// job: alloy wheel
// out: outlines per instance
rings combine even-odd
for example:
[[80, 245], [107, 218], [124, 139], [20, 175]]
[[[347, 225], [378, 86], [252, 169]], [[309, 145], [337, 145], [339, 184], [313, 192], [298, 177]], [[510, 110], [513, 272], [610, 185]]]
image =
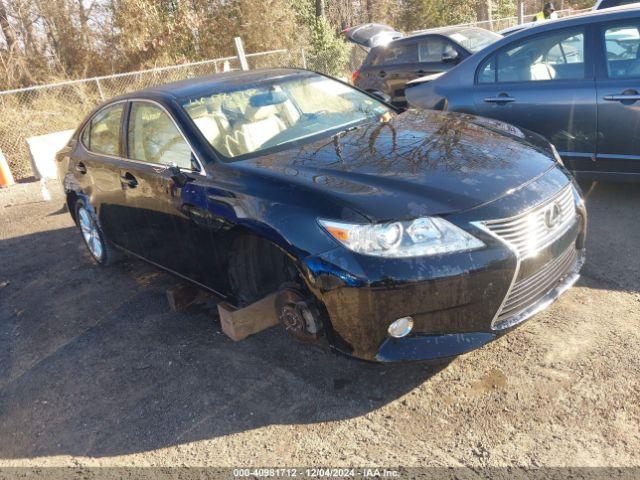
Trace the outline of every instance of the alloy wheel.
[[80, 207], [78, 210], [78, 219], [80, 228], [87, 247], [96, 260], [100, 260], [102, 257], [104, 249], [98, 228], [96, 223], [86, 208]]

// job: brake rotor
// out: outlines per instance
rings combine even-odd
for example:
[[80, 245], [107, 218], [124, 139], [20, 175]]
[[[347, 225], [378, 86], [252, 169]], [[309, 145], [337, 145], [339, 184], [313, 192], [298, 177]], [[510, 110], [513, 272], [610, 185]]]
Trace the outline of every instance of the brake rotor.
[[299, 289], [291, 287], [285, 287], [280, 290], [276, 298], [276, 310], [280, 321], [283, 325], [288, 334], [301, 341], [306, 342], [314, 342], [320, 338], [322, 329], [322, 321], [320, 316], [320, 312], [315, 303], [315, 299], [309, 296], [305, 297]]

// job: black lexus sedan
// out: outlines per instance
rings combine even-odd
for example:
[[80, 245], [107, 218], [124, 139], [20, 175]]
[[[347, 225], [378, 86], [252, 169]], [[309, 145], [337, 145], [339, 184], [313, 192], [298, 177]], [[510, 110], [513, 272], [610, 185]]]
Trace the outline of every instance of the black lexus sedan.
[[68, 206], [95, 261], [106, 266], [124, 251], [190, 281], [240, 308], [275, 293], [277, 313], [287, 331], [300, 340], [324, 342], [354, 357], [385, 362], [453, 356], [483, 345], [548, 305], [576, 281], [583, 259], [587, 215], [578, 190], [548, 143], [535, 134], [497, 122], [467, 115], [410, 111], [400, 114], [375, 98], [344, 83], [304, 70], [277, 69], [224, 74], [159, 86], [113, 99], [100, 106], [81, 124], [68, 146], [57, 155]]

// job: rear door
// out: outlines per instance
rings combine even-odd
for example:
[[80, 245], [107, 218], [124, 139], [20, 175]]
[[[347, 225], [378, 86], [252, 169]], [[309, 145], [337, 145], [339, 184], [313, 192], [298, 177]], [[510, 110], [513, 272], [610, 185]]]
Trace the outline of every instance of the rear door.
[[122, 125], [126, 104], [124, 101], [108, 105], [97, 112], [85, 125], [80, 136], [80, 140], [72, 156], [74, 175], [82, 190], [87, 196], [91, 205], [95, 209], [101, 226], [108, 239], [121, 246], [127, 246], [128, 238], [126, 225], [124, 221], [126, 214], [126, 200], [121, 187], [119, 170], [123, 150]]
[[598, 32], [600, 43], [597, 81], [598, 131], [597, 161], [590, 168], [601, 172], [640, 173], [640, 18], [622, 22], [601, 24]]
[[488, 57], [479, 67], [474, 89], [474, 102], [477, 113], [483, 116], [494, 118], [529, 129], [542, 135], [554, 144], [573, 169], [580, 169], [583, 163], [590, 163], [596, 154], [596, 96], [591, 49], [586, 47], [592, 44], [593, 34], [584, 27], [570, 29], [554, 30], [516, 41]]
[[389, 95], [393, 103], [400, 105], [406, 104], [404, 92], [407, 81], [416, 77], [414, 72], [418, 69], [418, 50], [416, 41], [398, 41], [384, 47], [378, 47], [371, 53], [371, 63], [360, 72], [363, 78], [362, 85], [368, 90], [379, 90]]

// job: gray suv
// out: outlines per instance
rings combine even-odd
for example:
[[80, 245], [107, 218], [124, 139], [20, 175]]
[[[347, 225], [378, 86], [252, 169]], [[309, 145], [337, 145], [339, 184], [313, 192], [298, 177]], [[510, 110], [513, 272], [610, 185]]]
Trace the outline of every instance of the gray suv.
[[476, 27], [450, 27], [423, 31], [407, 37], [385, 25], [375, 24], [366, 24], [351, 28], [345, 31], [348, 40], [370, 50], [361, 67], [352, 74], [352, 83], [361, 89], [376, 93], [381, 92], [388, 96], [392, 104], [399, 107], [407, 107], [404, 93], [407, 82], [422, 77], [447, 71], [469, 56], [503, 37], [498, 34]]

